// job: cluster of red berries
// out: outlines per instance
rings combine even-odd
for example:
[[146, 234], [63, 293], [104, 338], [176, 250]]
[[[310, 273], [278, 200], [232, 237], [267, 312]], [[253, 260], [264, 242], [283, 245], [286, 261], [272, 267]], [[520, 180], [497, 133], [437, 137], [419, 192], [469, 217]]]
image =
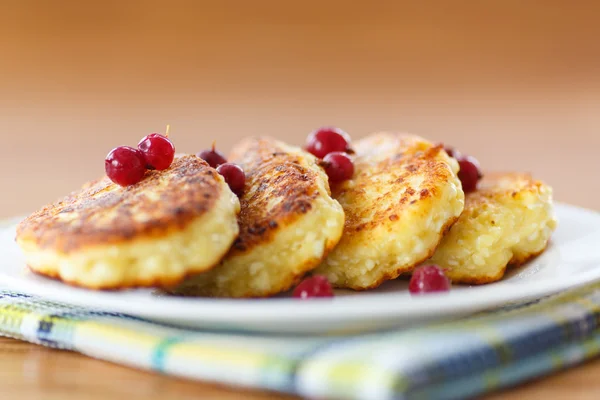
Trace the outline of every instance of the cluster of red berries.
[[[134, 185], [142, 180], [147, 170], [165, 170], [172, 164], [175, 153], [175, 147], [166, 135], [154, 133], [143, 138], [139, 143], [137, 149], [127, 146], [120, 146], [112, 150], [105, 159], [105, 170], [108, 177], [115, 183], [122, 186]], [[212, 149], [200, 152], [198, 156], [206, 161], [211, 167], [216, 168], [217, 172], [223, 176], [233, 192], [239, 196], [243, 191], [245, 184], [245, 174], [241, 167], [232, 163], [228, 163], [224, 156], [216, 150], [214, 143]]]
[[173, 161], [175, 153], [175, 148], [171, 141], [167, 137], [157, 133], [153, 133], [143, 138], [139, 143], [137, 149], [127, 146], [121, 146], [114, 149], [109, 153], [105, 159], [105, 170], [108, 177], [115, 183], [121, 186], [127, 186], [135, 184], [142, 180], [145, 174], [146, 170], [163, 170], [168, 168]]
[[211, 150], [204, 150], [196, 155], [206, 161], [211, 167], [216, 169], [218, 173], [222, 175], [232, 191], [239, 196], [242, 194], [245, 186], [245, 174], [243, 170], [239, 165], [232, 163], [228, 163], [224, 155], [215, 149], [215, 145], [214, 141]]
[[354, 171], [354, 166], [352, 160], [349, 155], [352, 151], [350, 147], [350, 136], [344, 131], [338, 128], [332, 127], [323, 127], [313, 132], [308, 136], [305, 147], [306, 151], [323, 160], [322, 164], [329, 178], [330, 183], [335, 184], [352, 178]]
[[458, 175], [465, 193], [476, 191], [478, 182], [482, 179], [483, 175], [481, 171], [480, 164], [476, 158], [468, 155], [463, 155], [457, 150], [451, 147], [446, 147], [445, 150], [449, 156], [454, 158], [458, 161], [460, 169]]

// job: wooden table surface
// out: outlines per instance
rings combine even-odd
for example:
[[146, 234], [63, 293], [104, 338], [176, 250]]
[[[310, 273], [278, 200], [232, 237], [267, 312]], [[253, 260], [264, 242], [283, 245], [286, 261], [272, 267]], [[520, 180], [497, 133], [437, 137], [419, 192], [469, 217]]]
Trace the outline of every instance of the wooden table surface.
[[[271, 0], [209, 2], [205, 1], [107, 0], [99, 2], [70, 0], [0, 0], [0, 188], [0, 218], [28, 213], [102, 174], [103, 156], [116, 144], [134, 145], [141, 136], [170, 124], [173, 138], [179, 151], [195, 152], [208, 146], [216, 138], [224, 151], [244, 135], [267, 134], [299, 144], [308, 131], [323, 124], [339, 124], [356, 138], [379, 129], [406, 130], [455, 145], [480, 159], [485, 169], [530, 171], [553, 186], [558, 200], [600, 210], [599, 170], [600, 126], [600, 2], [583, 0], [393, 1], [348, 2], [343, 0], [290, 2]], [[0, 339], [0, 398], [27, 400], [116, 399], [278, 399], [286, 397], [267, 393], [248, 392], [160, 376], [86, 358], [74, 353], [51, 350], [9, 339]], [[488, 397], [507, 399], [520, 398], [600, 398], [600, 359], [582, 366]]]

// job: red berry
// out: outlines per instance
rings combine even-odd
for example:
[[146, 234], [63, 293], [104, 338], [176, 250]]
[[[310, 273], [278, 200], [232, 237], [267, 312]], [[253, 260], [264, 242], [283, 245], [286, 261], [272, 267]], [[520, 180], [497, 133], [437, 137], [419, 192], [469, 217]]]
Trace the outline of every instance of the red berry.
[[196, 155], [201, 158], [207, 162], [212, 168], [217, 168], [220, 164], [225, 164], [227, 161], [225, 157], [221, 152], [217, 151], [215, 147], [215, 143], [213, 141], [212, 149], [202, 151]]
[[321, 275], [315, 275], [305, 279], [295, 288], [293, 292], [293, 296], [301, 299], [305, 299], [315, 297], [332, 297], [334, 296], [332, 288], [326, 277]]
[[458, 176], [462, 184], [463, 191], [466, 193], [472, 192], [476, 190], [478, 181], [482, 178], [482, 175], [479, 162], [474, 157], [468, 156], [464, 156], [458, 160], [460, 168]]
[[338, 128], [332, 127], [323, 127], [313, 132], [308, 136], [305, 148], [310, 153], [319, 158], [323, 158], [328, 154], [334, 152], [348, 152], [349, 150], [350, 136], [344, 131]]
[[352, 160], [346, 153], [338, 152], [334, 152], [326, 155], [323, 161], [323, 166], [331, 184], [339, 183], [352, 178], [354, 171], [354, 166]]
[[147, 169], [164, 170], [169, 168], [174, 158], [175, 152], [175, 148], [171, 141], [166, 137], [157, 133], [149, 134], [141, 140], [138, 145], [139, 150], [143, 153], [146, 160]]
[[440, 292], [449, 291], [451, 286], [450, 281], [439, 266], [433, 265], [426, 266], [421, 266], [414, 270], [409, 285], [409, 290], [411, 294], [417, 294], [431, 292]]
[[113, 182], [122, 186], [132, 185], [142, 180], [146, 171], [146, 163], [144, 155], [140, 150], [125, 146], [121, 146], [112, 150], [105, 159], [105, 170], [107, 175]]
[[231, 163], [225, 163], [220, 165], [216, 168], [218, 173], [222, 175], [232, 191], [239, 196], [243, 193], [244, 188], [245, 184], [245, 175], [243, 169], [239, 166], [235, 164]]

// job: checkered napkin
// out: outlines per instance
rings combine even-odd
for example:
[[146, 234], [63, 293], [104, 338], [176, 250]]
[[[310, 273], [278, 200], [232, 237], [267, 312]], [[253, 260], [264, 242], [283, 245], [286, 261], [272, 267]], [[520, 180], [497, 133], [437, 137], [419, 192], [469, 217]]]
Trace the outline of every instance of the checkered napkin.
[[296, 394], [308, 397], [350, 399], [461, 399], [511, 385], [579, 363], [596, 355], [600, 350], [600, 282], [532, 304], [491, 312], [452, 322], [429, 325], [421, 328], [347, 337], [286, 337], [198, 331], [170, 327], [126, 315], [94, 311], [52, 302], [24, 294], [0, 290], [0, 334], [47, 346], [76, 351], [92, 357], [130, 366], [188, 378]]

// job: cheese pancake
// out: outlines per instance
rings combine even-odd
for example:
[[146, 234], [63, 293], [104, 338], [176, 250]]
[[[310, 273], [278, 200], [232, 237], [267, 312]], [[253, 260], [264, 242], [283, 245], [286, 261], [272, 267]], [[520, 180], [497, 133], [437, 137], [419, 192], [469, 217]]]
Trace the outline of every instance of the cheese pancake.
[[315, 268], [340, 239], [344, 222], [344, 213], [338, 202], [331, 198], [327, 175], [319, 165], [319, 160], [305, 151], [268, 138], [252, 138], [244, 141], [234, 149], [229, 159], [243, 167], [246, 174], [246, 187], [241, 200], [241, 212], [239, 218], [240, 234], [228, 255], [219, 266], [209, 272], [189, 278], [173, 292], [180, 294], [222, 297], [266, 297], [288, 290], [300, 280], [305, 273]]
[[437, 264], [444, 268], [448, 277], [455, 283], [482, 284], [496, 281], [502, 278], [508, 265], [520, 265], [544, 251], [557, 224], [553, 209], [551, 188], [527, 174], [515, 173], [485, 175], [476, 191], [466, 195], [465, 210], [457, 222], [448, 233], [429, 262]]
[[162, 171], [148, 171], [143, 180], [129, 187], [122, 187], [114, 183], [107, 177], [87, 184], [80, 190], [53, 204], [47, 206], [21, 222], [17, 230], [17, 242], [24, 252], [28, 266], [35, 272], [65, 281], [70, 284], [97, 289], [107, 289], [152, 286], [169, 286], [177, 283], [189, 274], [205, 271], [218, 263], [230, 247], [239, 232], [236, 217], [239, 211], [239, 202], [220, 175], [205, 162], [196, 156], [182, 156], [176, 158], [169, 169]]
[[387, 280], [394, 279], [403, 273], [409, 271], [431, 256], [447, 229], [456, 221], [464, 208], [464, 195], [460, 181], [457, 176], [458, 162], [448, 156], [441, 146], [437, 146], [417, 136], [393, 134], [384, 132], [372, 135], [353, 144], [356, 154], [354, 162], [355, 170], [354, 178], [332, 188], [333, 195], [341, 204], [347, 216], [343, 236], [339, 244], [317, 269], [315, 273], [324, 274], [335, 287], [359, 290], [375, 288]]

